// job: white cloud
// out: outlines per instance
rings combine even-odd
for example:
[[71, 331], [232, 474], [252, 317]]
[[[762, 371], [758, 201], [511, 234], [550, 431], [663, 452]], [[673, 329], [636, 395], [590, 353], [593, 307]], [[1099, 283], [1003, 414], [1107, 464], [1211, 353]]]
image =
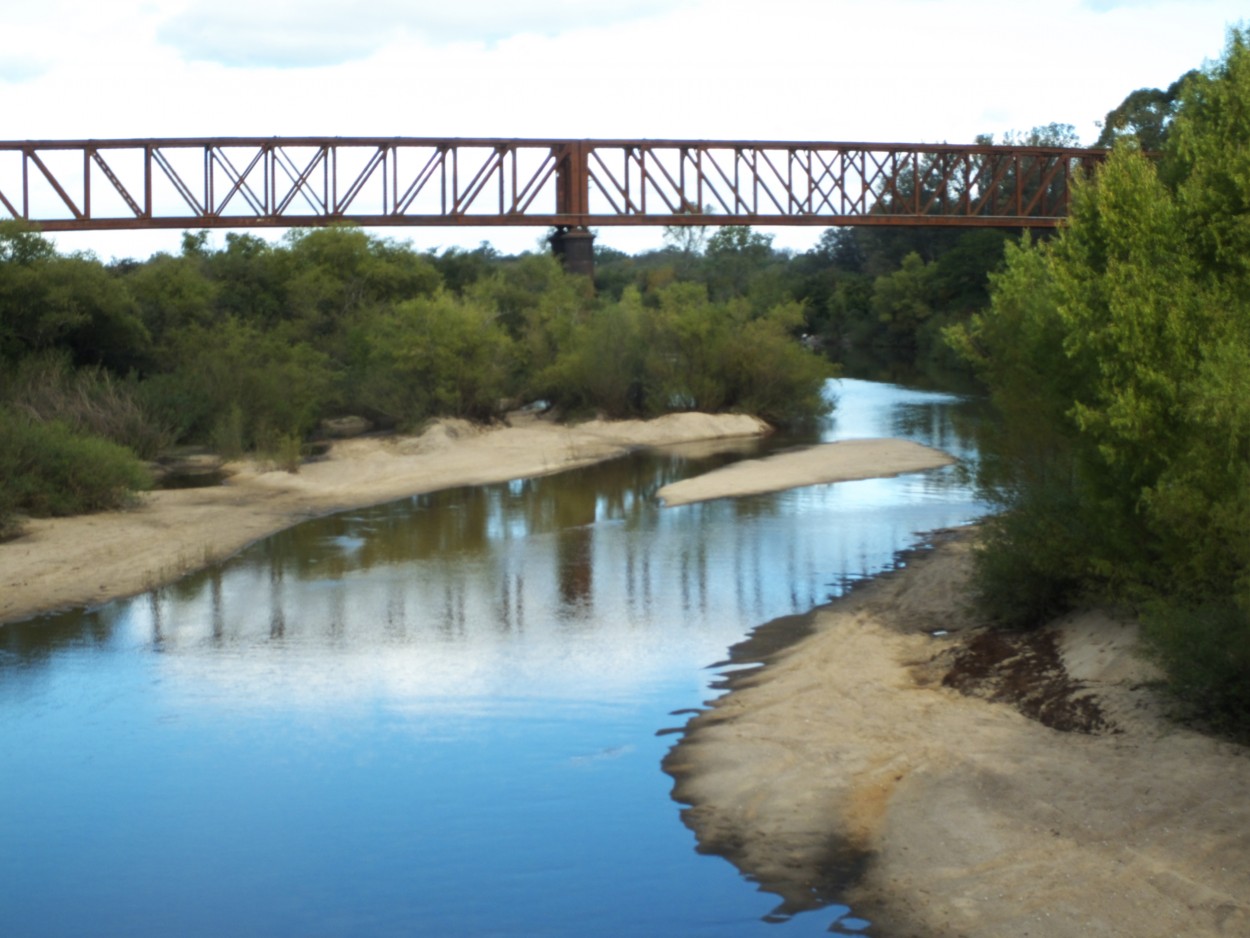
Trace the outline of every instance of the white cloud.
[[608, 4], [569, 0], [459, 0], [455, 2], [404, 2], [400, 0], [375, 0], [367, 4], [350, 5], [337, 0], [273, 0], [263, 3], [240, 0], [193, 0], [190, 6], [170, 17], [161, 27], [158, 37], [190, 60], [210, 61], [232, 67], [311, 67], [332, 66], [369, 57], [393, 41], [415, 38], [434, 45], [461, 43], [490, 45], [520, 34], [555, 36], [577, 29], [611, 25], [673, 11], [690, 0], [624, 0]]
[[20, 83], [32, 80], [47, 71], [51, 66], [51, 62], [44, 57], [21, 53], [0, 55], [0, 83]]

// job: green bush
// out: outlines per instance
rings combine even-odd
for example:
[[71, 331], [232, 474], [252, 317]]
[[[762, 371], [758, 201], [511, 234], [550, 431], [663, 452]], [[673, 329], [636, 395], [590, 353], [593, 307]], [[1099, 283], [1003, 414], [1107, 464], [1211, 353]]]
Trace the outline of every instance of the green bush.
[[1158, 602], [1144, 616], [1145, 638], [1168, 675], [1170, 690], [1193, 711], [1194, 715], [1206, 721], [1218, 731], [1250, 736], [1250, 658], [1250, 615], [1232, 601], [1212, 601], [1194, 608]]
[[1081, 590], [1082, 580], [1077, 562], [1080, 555], [1070, 549], [1076, 533], [1070, 526], [1078, 517], [1072, 514], [1074, 498], [1062, 488], [1053, 486], [1043, 492], [1032, 492], [1028, 504], [1020, 504], [983, 522], [982, 539], [974, 555], [974, 595], [981, 612], [998, 625], [1016, 630], [1036, 627], [1073, 607]]
[[559, 337], [552, 352], [553, 359], [530, 379], [529, 396], [550, 401], [568, 415], [598, 410], [614, 418], [638, 417], [644, 414], [643, 389], [646, 351], [642, 331], [647, 311], [643, 310], [640, 295], [636, 288], [627, 287], [620, 301], [605, 305], [584, 321], [567, 319], [568, 331], [554, 330]]
[[99, 366], [74, 369], [67, 352], [33, 355], [21, 361], [5, 391], [10, 406], [42, 423], [61, 422], [81, 433], [102, 437], [129, 448], [144, 458], [154, 458], [174, 440], [173, 430], [161, 422], [145, 404], [142, 393], [135, 382], [119, 380]]
[[[16, 485], [10, 484], [5, 466], [7, 461], [4, 454], [0, 452], [0, 542], [10, 538], [21, 532], [18, 517], [20, 508]], [[0, 414], [0, 425], [4, 419]]]
[[299, 472], [303, 450], [302, 439], [297, 435], [263, 427], [258, 430], [256, 437], [256, 451], [258, 456], [269, 463], [272, 467], [289, 473], [295, 474]]
[[[178, 430], [180, 439], [232, 444], [238, 438], [240, 450], [254, 448], [258, 429], [265, 427], [302, 437], [312, 429], [335, 394], [336, 371], [328, 356], [304, 341], [292, 341], [279, 329], [268, 331], [230, 317], [210, 329], [192, 326], [178, 334], [170, 374], [157, 375], [144, 382], [147, 402]], [[234, 424], [236, 408], [241, 416], [241, 425]]]
[[792, 335], [805, 320], [801, 304], [790, 302], [776, 305], [764, 314], [741, 324], [730, 322], [724, 348], [723, 366], [726, 385], [724, 396], [734, 410], [753, 414], [775, 425], [791, 425], [827, 413], [831, 405], [823, 391], [825, 381], [836, 373], [835, 367], [826, 359], [805, 349]]
[[0, 438], [6, 443], [0, 450], [0, 526], [6, 511], [11, 522], [13, 514], [20, 512], [35, 516], [62, 516], [118, 508], [129, 504], [136, 492], [151, 487], [151, 478], [144, 466], [130, 450], [99, 437], [79, 433], [62, 423], [41, 423], [7, 408], [0, 408]]
[[569, 413], [593, 408], [611, 417], [643, 417], [684, 410], [749, 412], [777, 424], [792, 423], [827, 412], [830, 403], [823, 397], [823, 382], [835, 372], [830, 362], [804, 348], [792, 335], [803, 325], [803, 307], [795, 302], [779, 303], [758, 314], [745, 299], [711, 303], [704, 285], [677, 282], [660, 290], [657, 305], [648, 305], [634, 286], [625, 288], [619, 301], [605, 303], [582, 321], [571, 324], [557, 348], [554, 362], [536, 375], [530, 393], [551, 401]]
[[224, 459], [233, 460], [241, 458], [246, 450], [244, 439], [244, 417], [242, 409], [238, 403], [234, 403], [223, 413], [218, 415], [214, 421], [210, 437], [210, 446]]
[[385, 415], [403, 427], [414, 427], [430, 417], [449, 416], [488, 420], [496, 413], [500, 400], [512, 392], [514, 345], [492, 307], [473, 296], [463, 297], [441, 290], [431, 296], [412, 299], [376, 314], [366, 324], [355, 404]]

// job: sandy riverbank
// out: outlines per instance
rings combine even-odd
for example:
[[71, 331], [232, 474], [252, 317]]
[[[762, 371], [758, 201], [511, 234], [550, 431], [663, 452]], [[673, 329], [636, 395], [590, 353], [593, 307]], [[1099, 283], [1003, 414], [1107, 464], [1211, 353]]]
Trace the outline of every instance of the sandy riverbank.
[[706, 441], [711, 446], [758, 437], [770, 430], [761, 420], [743, 415], [676, 414], [650, 421], [593, 421], [571, 426], [531, 416], [513, 418], [508, 425], [488, 428], [454, 420], [438, 422], [419, 437], [361, 438], [336, 442], [325, 458], [303, 465], [297, 475], [246, 463], [233, 465], [226, 484], [209, 488], [157, 491], [143, 495], [133, 509], [70, 518], [31, 520], [20, 538], [0, 544], [0, 623], [73, 606], [88, 606], [147, 590], [224, 558], [255, 541], [308, 518], [460, 485], [484, 484], [552, 473], [621, 455], [632, 448]]
[[[593, 421], [570, 426], [531, 416], [514, 416], [509, 425], [486, 428], [461, 421], [441, 421], [419, 437], [362, 438], [336, 443], [324, 459], [304, 465], [298, 474], [266, 470], [251, 464], [235, 465], [227, 483], [217, 487], [149, 492], [130, 510], [67, 518], [30, 520], [23, 536], [0, 545], [0, 624], [67, 607], [93, 605], [153, 588], [226, 557], [261, 538], [312, 517], [455, 486], [484, 484], [552, 473], [615, 457], [640, 446], [683, 447], [693, 455], [743, 446], [770, 431], [768, 425], [750, 416], [684, 413], [647, 421]], [[900, 441], [876, 441], [874, 464], [881, 475], [912, 469], [891, 447]], [[773, 473], [773, 488], [797, 484]], [[946, 457], [929, 450], [931, 465], [940, 465]], [[860, 471], [858, 462], [846, 466], [848, 479]]]
[[871, 933], [886, 938], [928, 938], [1229, 936], [1250, 934], [1250, 753], [1171, 723], [1149, 684], [1155, 673], [1137, 656], [1135, 627], [1097, 613], [1067, 617], [1040, 634], [1008, 640], [982, 630], [965, 606], [971, 533], [945, 538], [934, 551], [812, 615], [812, 634], [783, 651], [693, 722], [665, 762], [702, 849], [725, 855], [793, 912], [839, 898], [875, 923]]

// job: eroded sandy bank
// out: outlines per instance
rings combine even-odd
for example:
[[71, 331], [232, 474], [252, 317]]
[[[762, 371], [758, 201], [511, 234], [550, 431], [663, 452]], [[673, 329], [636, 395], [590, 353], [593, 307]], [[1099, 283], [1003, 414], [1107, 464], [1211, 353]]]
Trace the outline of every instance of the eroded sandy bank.
[[[967, 533], [813, 615], [813, 634], [785, 650], [694, 721], [665, 764], [703, 849], [724, 854], [794, 911], [840, 896], [876, 924], [871, 933], [889, 937], [1225, 936], [1250, 934], [1250, 759], [1245, 749], [1213, 740], [1169, 722], [1148, 683], [1154, 675], [1135, 653], [1134, 626], [1094, 613], [1059, 620], [1039, 639], [1025, 639], [1002, 655], [981, 654], [987, 641], [965, 606], [970, 540]], [[1093, 734], [1056, 731], [994, 696], [1042, 703], [1033, 712], [1072, 717], [1097, 729]], [[1013, 671], [1014, 664], [1050, 648], [1053, 657]], [[986, 666], [981, 680], [950, 680], [977, 670]]]

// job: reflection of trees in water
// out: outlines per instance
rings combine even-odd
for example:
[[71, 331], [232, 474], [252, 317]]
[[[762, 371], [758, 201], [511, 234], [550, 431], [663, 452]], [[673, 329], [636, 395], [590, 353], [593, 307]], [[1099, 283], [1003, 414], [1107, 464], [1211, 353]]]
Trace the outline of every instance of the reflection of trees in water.
[[556, 559], [560, 598], [563, 604], [580, 612], [588, 612], [592, 604], [593, 574], [593, 532], [588, 526], [563, 531], [558, 538]]
[[976, 440], [974, 427], [965, 412], [976, 407], [977, 402], [953, 399], [949, 401], [900, 406], [896, 409], [892, 423], [895, 435], [915, 440], [958, 456], [975, 451]]
[[440, 633], [446, 638], [463, 638], [466, 633], [466, 603], [464, 582], [463, 578], [445, 579], [443, 586], [442, 613], [438, 621]]
[[635, 616], [641, 613], [645, 618], [650, 618], [652, 603], [652, 577], [650, 549], [639, 544], [637, 540], [631, 538], [626, 542], [624, 569], [626, 603], [630, 613]]
[[682, 552], [679, 567], [679, 573], [682, 611], [689, 613], [695, 607], [701, 612], [707, 612], [707, 559], [706, 544], [701, 540]]
[[390, 580], [386, 586], [386, 595], [384, 629], [386, 635], [393, 640], [402, 639], [407, 636], [408, 630], [407, 599], [405, 584], [398, 580]]
[[281, 640], [286, 634], [286, 618], [283, 587], [284, 573], [282, 565], [272, 563], [269, 567], [269, 584], [270, 588], [269, 603], [269, 637], [274, 640]]
[[592, 602], [593, 576], [593, 528], [596, 518], [600, 486], [573, 485], [562, 497], [553, 498], [555, 528], [558, 532], [556, 539], [556, 562], [560, 601], [572, 611], [588, 612]]
[[501, 633], [520, 633], [524, 631], [525, 623], [525, 579], [523, 574], [513, 572], [509, 569], [499, 580], [500, 593], [496, 608], [495, 621]]
[[[833, 530], [815, 530], [802, 519], [810, 504], [818, 516], [845, 495], [842, 486], [804, 491], [796, 510], [790, 495], [752, 497], [660, 510], [651, 498], [657, 487], [730, 461], [739, 455], [705, 458], [641, 453], [585, 469], [504, 484], [436, 493], [311, 522], [259, 543], [224, 566], [173, 584], [133, 608], [118, 603], [92, 614], [0, 630], [0, 646], [27, 660], [49, 655], [59, 644], [108, 641], [116, 616], [132, 615], [155, 643], [170, 650], [202, 644], [311, 642], [332, 647], [375, 641], [404, 645], [438, 635], [455, 642], [479, 633], [518, 634], [535, 625], [595, 626], [603, 614], [662, 628], [677, 628], [712, 618], [767, 619], [781, 607], [803, 611], [843, 591], [845, 580], [879, 571], [882, 544], [910, 544], [915, 528], [907, 504], [895, 518], [891, 508], [842, 506]], [[897, 431], [956, 453], [975, 451], [975, 417], [954, 401], [904, 402], [888, 411]], [[950, 488], [954, 480], [924, 477], [925, 487]]]
[[225, 616], [223, 608], [222, 591], [222, 570], [221, 566], [216, 566], [209, 572], [211, 617], [211, 635], [214, 643], [219, 643], [223, 637]]
[[[337, 515], [282, 532], [260, 545], [269, 563], [281, 564], [289, 573], [300, 578], [320, 580], [382, 565], [437, 559], [458, 565], [467, 557], [481, 558], [498, 542], [559, 532], [616, 519], [636, 526], [651, 503], [651, 493], [670, 482], [709, 468], [707, 462], [653, 454], [636, 454], [588, 468], [505, 484], [441, 491], [363, 511]], [[572, 547], [579, 541], [574, 536], [567, 551], [570, 563], [576, 567], [584, 553]], [[712, 467], [730, 459], [712, 457]], [[574, 595], [583, 590], [569, 582]]]

